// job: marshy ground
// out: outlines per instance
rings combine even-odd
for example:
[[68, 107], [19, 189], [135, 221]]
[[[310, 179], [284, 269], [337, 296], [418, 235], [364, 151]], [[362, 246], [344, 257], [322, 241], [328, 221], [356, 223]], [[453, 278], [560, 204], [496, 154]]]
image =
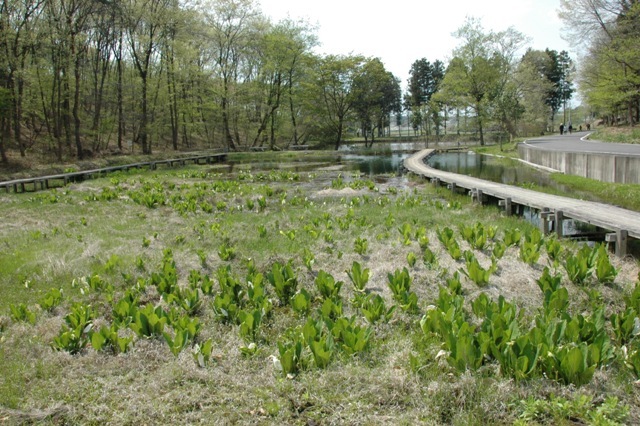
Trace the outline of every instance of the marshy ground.
[[[604, 258], [595, 248], [581, 250], [580, 243], [537, 238], [531, 224], [491, 208], [482, 208], [411, 177], [366, 177], [331, 166], [298, 172], [285, 168], [273, 171], [192, 167], [177, 170], [123, 173], [52, 191], [0, 195], [0, 246], [0, 420], [7, 423], [82, 424], [508, 424], [634, 424], [640, 421], [636, 330], [626, 331], [619, 320], [625, 311], [632, 324], [638, 321], [633, 292], [638, 281], [638, 262], [607, 256], [609, 276], [596, 270]], [[518, 311], [510, 323], [513, 339], [490, 336], [503, 353], [520, 336], [532, 336], [534, 328], [557, 323], [579, 331], [549, 337], [535, 367], [511, 370], [483, 342], [481, 334], [491, 324], [477, 302], [483, 293], [496, 303], [504, 296], [500, 315]], [[573, 348], [585, 349], [585, 372], [564, 371], [560, 361]], [[142, 310], [153, 309], [165, 327], [144, 333], [140, 325]], [[475, 352], [467, 356], [448, 346], [444, 323], [459, 341], [468, 340]], [[576, 261], [591, 256], [588, 273], [579, 281], [566, 264], [569, 257]], [[370, 272], [361, 292], [352, 278], [354, 262]], [[548, 295], [541, 291], [544, 274], [560, 278]], [[428, 314], [454, 306], [449, 323]], [[115, 332], [105, 344], [92, 336], [102, 330]], [[382, 316], [372, 315], [378, 294], [384, 307]], [[452, 231], [455, 244], [441, 241], [446, 228]], [[82, 309], [87, 312], [77, 334], [73, 330]], [[288, 264], [293, 276], [273, 277]], [[548, 307], [563, 294], [566, 288], [566, 303]], [[468, 323], [469, 333], [459, 335], [462, 322]], [[474, 258], [480, 270], [471, 272]], [[119, 310], [127, 300], [126, 314]]]

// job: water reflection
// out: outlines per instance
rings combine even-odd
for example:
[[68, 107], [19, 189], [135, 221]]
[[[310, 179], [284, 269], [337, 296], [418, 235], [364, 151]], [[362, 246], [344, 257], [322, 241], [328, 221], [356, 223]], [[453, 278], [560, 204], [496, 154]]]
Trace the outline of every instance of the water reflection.
[[443, 153], [434, 155], [427, 160], [427, 164], [436, 169], [470, 176], [482, 179], [505, 184], [520, 186], [530, 186], [531, 184], [556, 188], [565, 191], [564, 186], [558, 184], [552, 180], [547, 172], [524, 165], [521, 163], [512, 159], [481, 155], [470, 152], [468, 153]]

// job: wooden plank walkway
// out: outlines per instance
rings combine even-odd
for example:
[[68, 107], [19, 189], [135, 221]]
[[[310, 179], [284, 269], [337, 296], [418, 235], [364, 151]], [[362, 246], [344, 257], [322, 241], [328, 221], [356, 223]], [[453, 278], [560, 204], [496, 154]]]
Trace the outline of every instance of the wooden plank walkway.
[[[0, 182], [0, 189], [4, 188], [8, 194], [12, 189], [14, 193], [25, 192], [28, 190], [34, 191], [47, 189], [59, 186], [64, 186], [71, 182], [79, 182], [99, 176], [119, 171], [127, 171], [131, 169], [138, 169], [147, 168], [154, 171], [158, 165], [167, 165], [172, 168], [177, 165], [184, 166], [188, 163], [199, 164], [211, 164], [226, 161], [227, 153], [213, 153], [208, 154], [161, 160], [157, 160], [102, 168], [66, 173], [13, 180], [9, 181]], [[54, 182], [59, 182], [55, 186]]]
[[454, 189], [461, 188], [469, 190], [472, 197], [476, 200], [481, 202], [484, 194], [501, 200], [500, 204], [510, 213], [512, 204], [528, 206], [541, 211], [541, 229], [547, 233], [549, 223], [556, 220], [555, 229], [562, 233], [562, 226], [557, 226], [564, 219], [573, 219], [584, 223], [588, 223], [613, 232], [607, 236], [607, 241], [616, 242], [616, 253], [623, 257], [626, 253], [627, 237], [640, 239], [640, 213], [611, 205], [548, 194], [509, 185], [487, 181], [481, 179], [439, 170], [432, 168], [425, 164], [424, 159], [434, 154], [435, 150], [421, 150], [405, 160], [404, 166], [413, 173], [429, 178], [435, 183], [441, 182], [446, 183]]

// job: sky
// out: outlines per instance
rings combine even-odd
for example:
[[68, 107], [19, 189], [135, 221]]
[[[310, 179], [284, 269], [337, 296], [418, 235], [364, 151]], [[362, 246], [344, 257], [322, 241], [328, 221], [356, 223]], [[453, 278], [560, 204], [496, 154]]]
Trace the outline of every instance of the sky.
[[480, 18], [485, 30], [501, 31], [513, 27], [529, 38], [527, 46], [537, 49], [567, 50], [574, 57], [569, 43], [561, 38], [562, 23], [556, 14], [561, 0], [395, 0], [380, 2], [369, 0], [258, 0], [263, 13], [275, 22], [286, 18], [303, 19], [318, 27], [316, 33], [321, 45], [315, 49], [317, 54], [353, 54], [380, 58], [387, 69], [399, 78], [404, 90], [412, 63], [423, 57], [432, 62], [438, 59], [447, 63], [454, 48], [461, 42], [450, 34], [463, 25], [467, 16]]

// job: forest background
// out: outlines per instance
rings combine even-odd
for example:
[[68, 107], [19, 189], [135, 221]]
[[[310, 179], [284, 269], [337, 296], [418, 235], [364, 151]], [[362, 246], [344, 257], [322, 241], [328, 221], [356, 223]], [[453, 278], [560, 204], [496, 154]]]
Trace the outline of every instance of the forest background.
[[338, 148], [346, 139], [357, 137], [369, 144], [396, 129], [398, 137], [446, 136], [476, 140], [483, 145], [487, 136], [500, 139], [537, 135], [554, 130], [561, 123], [571, 119], [571, 99], [578, 89], [582, 105], [581, 114], [574, 114], [574, 128], [581, 124], [636, 124], [639, 118], [640, 58], [639, 2], [635, 0], [562, 0], [559, 13], [574, 44], [582, 46], [579, 64], [564, 51], [527, 49], [527, 38], [514, 27], [500, 32], [484, 29], [481, 20], [469, 17], [453, 35], [460, 41], [448, 60], [419, 58], [413, 62], [404, 94], [399, 79], [388, 71], [380, 58], [357, 55], [319, 55], [313, 51], [319, 42], [314, 27], [305, 21], [289, 19], [272, 22], [253, 0], [211, 0], [196, 3], [167, 0], [1, 0], [0, 9], [0, 163], [81, 159], [110, 154], [151, 154], [155, 151], [177, 151], [214, 148], [241, 150], [258, 147], [276, 149], [305, 144]]

